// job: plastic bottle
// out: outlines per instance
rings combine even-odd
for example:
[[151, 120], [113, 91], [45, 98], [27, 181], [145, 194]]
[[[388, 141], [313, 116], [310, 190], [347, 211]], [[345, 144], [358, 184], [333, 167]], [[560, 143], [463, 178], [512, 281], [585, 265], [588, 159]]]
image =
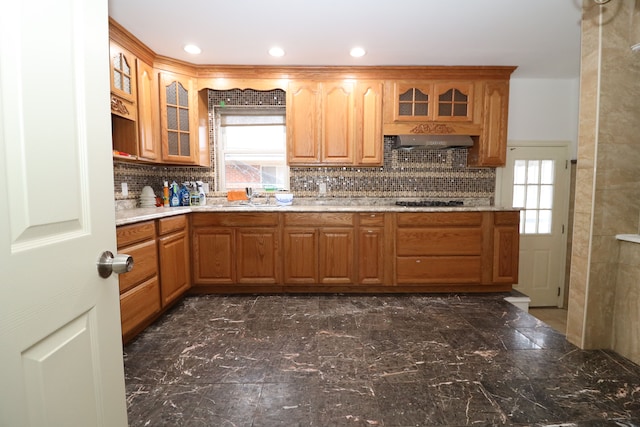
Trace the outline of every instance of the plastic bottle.
[[173, 207], [180, 206], [179, 191], [178, 185], [174, 180], [171, 185], [170, 192], [170, 206]]
[[169, 197], [169, 193], [168, 182], [166, 181], [164, 181], [163, 190], [163, 205], [164, 207], [168, 207], [170, 206]]
[[206, 205], [206, 194], [204, 193], [203, 186], [203, 182], [201, 181], [196, 181], [199, 198], [199, 205], [203, 206]]

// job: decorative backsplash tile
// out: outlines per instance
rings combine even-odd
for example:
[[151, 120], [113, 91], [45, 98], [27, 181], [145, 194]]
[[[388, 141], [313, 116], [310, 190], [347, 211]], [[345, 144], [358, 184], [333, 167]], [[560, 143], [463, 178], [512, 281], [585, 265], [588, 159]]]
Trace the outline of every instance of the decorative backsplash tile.
[[[327, 197], [346, 198], [356, 197], [423, 198], [484, 198], [493, 201], [495, 190], [495, 168], [467, 168], [467, 151], [463, 149], [436, 150], [426, 149], [408, 151], [392, 149], [394, 138], [384, 137], [384, 165], [375, 167], [291, 167], [290, 172], [290, 190], [298, 197], [318, 197], [318, 183], [326, 183]], [[157, 195], [161, 195], [163, 181], [202, 181], [210, 185], [209, 197], [223, 196], [225, 192], [216, 191], [215, 148], [214, 108], [224, 105], [264, 107], [285, 106], [285, 91], [230, 90], [226, 91], [209, 91], [210, 129], [209, 135], [211, 162], [212, 167], [193, 167], [162, 165], [145, 165], [116, 160], [114, 166], [115, 200], [137, 200], [143, 187], [147, 185], [151, 186]], [[121, 195], [121, 182], [128, 183], [129, 194], [126, 198]]]

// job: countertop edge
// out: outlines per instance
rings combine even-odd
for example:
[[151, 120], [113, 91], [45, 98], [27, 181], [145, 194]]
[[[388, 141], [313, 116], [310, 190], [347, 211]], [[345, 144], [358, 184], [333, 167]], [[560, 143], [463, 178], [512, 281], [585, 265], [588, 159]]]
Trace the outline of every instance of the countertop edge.
[[308, 205], [278, 206], [274, 205], [264, 206], [227, 206], [207, 205], [209, 206], [141, 208], [121, 210], [116, 211], [116, 226], [124, 225], [176, 215], [192, 213], [221, 212], [313, 212], [348, 212], [357, 213], [378, 212], [382, 213], [423, 212], [471, 212], [494, 211], [518, 211], [519, 209], [494, 206], [443, 207], [411, 207], [375, 205], [365, 206]]
[[615, 236], [617, 240], [635, 243], [640, 243], [640, 235], [638, 234], [619, 234]]

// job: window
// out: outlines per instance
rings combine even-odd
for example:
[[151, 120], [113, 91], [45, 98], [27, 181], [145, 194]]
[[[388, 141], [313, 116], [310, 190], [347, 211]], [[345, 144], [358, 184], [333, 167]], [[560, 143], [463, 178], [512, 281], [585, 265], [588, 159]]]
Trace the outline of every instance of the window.
[[554, 160], [516, 160], [514, 166], [513, 208], [521, 208], [520, 234], [550, 234], [552, 226], [552, 217], [554, 182]]
[[263, 109], [259, 110], [225, 108], [217, 111], [218, 129], [217, 150], [216, 154], [219, 186], [220, 191], [250, 187], [254, 189], [279, 188], [289, 188], [289, 172], [286, 163], [286, 137], [285, 114], [284, 109], [267, 110]]

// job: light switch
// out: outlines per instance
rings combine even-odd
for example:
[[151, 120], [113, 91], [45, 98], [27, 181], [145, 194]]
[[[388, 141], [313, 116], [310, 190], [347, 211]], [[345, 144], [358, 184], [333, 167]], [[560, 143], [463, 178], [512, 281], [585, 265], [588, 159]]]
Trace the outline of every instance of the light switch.
[[121, 183], [121, 192], [123, 197], [127, 197], [128, 195], [128, 185], [126, 182], [122, 182], [124, 183]]

